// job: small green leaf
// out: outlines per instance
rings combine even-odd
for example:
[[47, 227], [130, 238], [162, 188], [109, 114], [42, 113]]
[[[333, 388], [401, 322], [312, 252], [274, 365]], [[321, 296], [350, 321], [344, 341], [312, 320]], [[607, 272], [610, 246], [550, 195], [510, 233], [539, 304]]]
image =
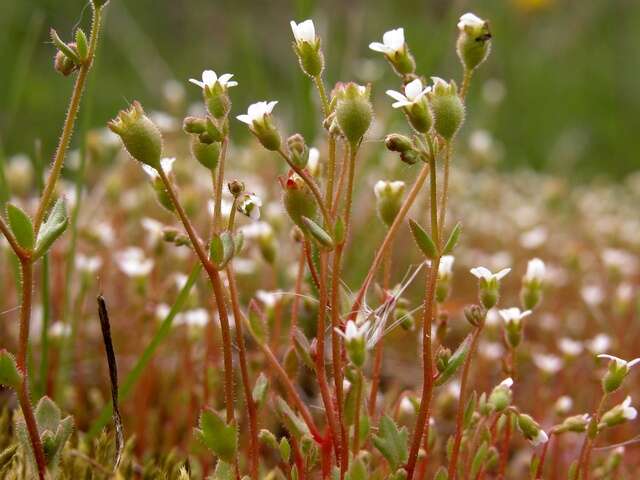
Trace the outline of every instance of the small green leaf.
[[488, 444], [484, 441], [480, 446], [476, 452], [472, 462], [471, 469], [471, 473], [470, 478], [475, 478], [480, 471], [487, 457], [488, 451]]
[[307, 338], [301, 330], [296, 327], [293, 333], [293, 342], [294, 348], [298, 356], [304, 365], [306, 365], [312, 371], [315, 367], [315, 366], [310, 354], [310, 344]]
[[460, 222], [458, 222], [453, 229], [447, 241], [443, 250], [443, 255], [451, 254], [458, 242], [461, 232], [462, 226]]
[[268, 388], [268, 381], [266, 376], [261, 372], [255, 383], [252, 393], [252, 398], [255, 403], [259, 405], [263, 404], [265, 399]]
[[23, 378], [17, 367], [16, 361], [12, 355], [4, 349], [0, 349], [0, 385], [4, 385], [14, 389], [18, 389], [22, 383]]
[[265, 343], [268, 339], [268, 334], [266, 326], [264, 321], [259, 312], [252, 308], [249, 309], [248, 319], [250, 331], [256, 342], [261, 344]]
[[302, 216], [302, 221], [307, 228], [307, 230], [320, 246], [329, 249], [334, 249], [334, 244], [333, 240], [329, 234], [325, 230], [312, 220], [308, 217]]
[[89, 53], [88, 48], [88, 41], [86, 36], [84, 32], [81, 28], [77, 28], [75, 36], [76, 44], [76, 48], [78, 52], [79, 57], [82, 61], [86, 61]]
[[65, 202], [62, 198], [59, 198], [54, 205], [47, 219], [43, 224], [37, 238], [35, 247], [34, 258], [37, 258], [45, 254], [49, 249], [56, 239], [60, 237], [67, 227], [68, 223], [68, 219]]
[[61, 411], [54, 401], [45, 395], [39, 401], [35, 410], [35, 416], [39, 431], [41, 432], [48, 430], [54, 434], [56, 433], [61, 421]]
[[32, 250], [35, 242], [35, 236], [31, 220], [27, 214], [20, 208], [8, 202], [7, 207], [7, 213], [9, 224], [18, 244], [22, 247], [28, 250]]
[[235, 480], [235, 474], [234, 470], [233, 465], [227, 462], [220, 460], [216, 466], [213, 476], [213, 480]]
[[218, 235], [214, 235], [214, 238], [212, 242], [212, 258], [218, 270], [225, 268], [228, 263], [234, 256], [235, 250], [233, 235], [229, 231], [225, 231]]
[[342, 217], [340, 215], [336, 221], [334, 227], [334, 237], [336, 244], [340, 244], [344, 242], [346, 233], [345, 229], [345, 225]]
[[351, 464], [349, 469], [346, 475], [345, 480], [367, 480], [369, 477], [367, 470], [364, 464], [360, 458], [356, 458]]
[[435, 382], [435, 386], [441, 386], [451, 379], [458, 369], [463, 364], [469, 349], [471, 341], [471, 334], [469, 334], [458, 347], [454, 353], [450, 357], [446, 367], [444, 369], [438, 376]]
[[414, 238], [418, 246], [427, 258], [432, 260], [436, 258], [438, 254], [438, 250], [435, 244], [427, 232], [423, 230], [421, 226], [416, 222], [410, 218], [409, 222], [410, 228]]
[[286, 437], [282, 437], [280, 442], [279, 445], [279, 450], [282, 461], [286, 464], [288, 464], [290, 460], [291, 448], [290, 444]]
[[469, 426], [473, 417], [473, 413], [475, 412], [477, 404], [477, 395], [476, 391], [473, 391], [467, 402], [464, 413], [463, 425], [466, 430]]
[[400, 466], [406, 462], [408, 457], [408, 449], [407, 444], [408, 434], [407, 430], [403, 426], [400, 430], [395, 423], [390, 417], [385, 415], [380, 421], [378, 435], [373, 437], [373, 442], [375, 446], [382, 454], [389, 463], [392, 470], [396, 470]]
[[299, 439], [305, 435], [309, 435], [309, 431], [307, 425], [291, 408], [282, 398], [278, 397], [276, 399], [276, 409], [287, 429], [292, 435]]
[[62, 53], [76, 64], [79, 65], [81, 62], [79, 57], [76, 51], [70, 46], [60, 39], [56, 31], [52, 28], [50, 31], [50, 35], [51, 39], [54, 44]]
[[208, 449], [226, 463], [233, 463], [236, 454], [237, 446], [237, 433], [235, 425], [228, 425], [215, 411], [208, 409], [204, 409], [201, 415], [199, 424], [200, 429], [196, 430], [204, 443]]

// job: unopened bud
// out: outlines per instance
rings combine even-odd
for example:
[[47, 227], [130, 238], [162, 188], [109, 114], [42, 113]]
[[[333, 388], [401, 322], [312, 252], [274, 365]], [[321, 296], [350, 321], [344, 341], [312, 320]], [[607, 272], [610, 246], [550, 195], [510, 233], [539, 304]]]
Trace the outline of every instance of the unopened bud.
[[376, 198], [377, 211], [380, 218], [387, 227], [391, 226], [397, 215], [402, 205], [402, 200], [405, 188], [405, 183], [401, 181], [387, 181], [379, 180], [374, 187], [374, 191]]
[[290, 155], [290, 159], [293, 164], [302, 169], [306, 167], [309, 159], [309, 150], [302, 135], [298, 133], [290, 136], [287, 140], [287, 145]]
[[372, 109], [367, 88], [353, 83], [349, 83], [339, 92], [336, 107], [336, 118], [342, 132], [349, 142], [354, 145], [360, 142], [371, 124], [373, 116]]
[[413, 143], [411, 139], [407, 136], [396, 133], [391, 133], [393, 134], [388, 134], [385, 138], [385, 144], [387, 149], [391, 151], [402, 153], [414, 150]]
[[464, 120], [465, 114], [464, 106], [458, 95], [456, 84], [453, 80], [449, 83], [437, 77], [433, 77], [434, 83], [433, 90], [428, 94], [434, 118], [434, 126], [437, 133], [442, 136], [445, 140], [450, 141], [458, 131]]
[[162, 149], [162, 137], [160, 131], [156, 125], [144, 114], [144, 110], [139, 102], [134, 101], [129, 109], [121, 111], [116, 118], [107, 123], [109, 129], [121, 137], [124, 145], [131, 157], [155, 169], [160, 168], [160, 160]]
[[191, 143], [191, 150], [194, 157], [198, 162], [206, 168], [212, 171], [216, 169], [219, 161], [221, 146], [220, 142], [203, 143], [198, 136], [193, 136]]
[[491, 35], [488, 22], [471, 13], [467, 13], [461, 16], [458, 24], [459, 34], [456, 45], [457, 53], [465, 69], [470, 72], [479, 66], [489, 55], [492, 35]]
[[195, 134], [200, 134], [206, 132], [206, 120], [202, 118], [190, 116], [184, 119], [183, 124], [183, 129], [186, 133]]
[[228, 188], [230, 193], [235, 197], [239, 196], [240, 194], [244, 192], [245, 187], [244, 183], [238, 180], [232, 180], [232, 181], [228, 183]]

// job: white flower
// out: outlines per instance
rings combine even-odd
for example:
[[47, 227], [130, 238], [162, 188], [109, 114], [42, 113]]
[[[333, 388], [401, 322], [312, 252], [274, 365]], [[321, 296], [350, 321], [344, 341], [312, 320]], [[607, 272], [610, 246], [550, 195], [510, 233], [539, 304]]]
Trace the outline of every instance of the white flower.
[[483, 27], [486, 22], [480, 18], [472, 13], [464, 13], [460, 18], [457, 26], [459, 30], [464, 31], [466, 27], [476, 28]]
[[276, 291], [271, 291], [273, 292], [262, 290], [258, 290], [256, 293], [256, 298], [261, 301], [266, 308], [271, 309], [275, 307], [278, 301], [279, 295], [280, 292]]
[[607, 335], [602, 333], [597, 335], [587, 344], [590, 351], [595, 354], [599, 354], [604, 352], [610, 347], [611, 343], [611, 338]]
[[184, 325], [188, 327], [192, 327], [200, 328], [204, 327], [208, 323], [209, 317], [208, 313], [206, 309], [200, 308], [188, 310], [181, 314], [175, 323], [177, 325]]
[[549, 354], [537, 354], [533, 356], [533, 360], [536, 366], [541, 370], [547, 373], [552, 375], [558, 372], [562, 367], [563, 363], [561, 358], [557, 356]]
[[455, 258], [454, 256], [450, 255], [445, 255], [441, 257], [439, 265], [438, 274], [441, 277], [447, 277], [452, 275], [452, 270]]
[[604, 290], [598, 285], [585, 285], [581, 290], [581, 295], [584, 301], [590, 306], [596, 306], [600, 304], [604, 301], [605, 295]]
[[617, 369], [625, 368], [629, 369], [640, 362], [640, 358], [636, 358], [632, 360], [628, 361], [612, 355], [606, 354], [598, 354], [597, 357], [600, 358], [605, 358], [615, 362]]
[[386, 94], [396, 100], [392, 105], [393, 108], [399, 108], [411, 106], [420, 100], [423, 96], [431, 91], [431, 87], [423, 87], [422, 81], [418, 78], [417, 78], [404, 86], [404, 94], [394, 90], [387, 90]]
[[54, 338], [58, 338], [58, 339], [69, 336], [71, 333], [71, 327], [69, 324], [58, 321], [55, 321], [49, 328], [49, 335]]
[[143, 277], [149, 274], [153, 267], [154, 263], [152, 259], [147, 259], [142, 249], [135, 247], [130, 247], [115, 254], [115, 259], [121, 271], [126, 275], [130, 277]]
[[[172, 171], [174, 163], [176, 159], [175, 157], [165, 157], [160, 160], [160, 164], [163, 171], [168, 175]], [[160, 177], [156, 169], [145, 164], [143, 164], [142, 167], [144, 171], [150, 178], [152, 181]]]
[[571, 409], [573, 405], [573, 400], [568, 396], [565, 395], [558, 398], [554, 406], [556, 411], [561, 414], [567, 414]]
[[251, 104], [248, 108], [247, 114], [239, 115], [236, 118], [246, 124], [253, 126], [256, 122], [260, 123], [264, 121], [265, 117], [271, 113], [278, 101], [262, 101]]
[[312, 146], [309, 150], [309, 154], [308, 158], [307, 167], [312, 176], [316, 176], [319, 171], [319, 163], [320, 153], [318, 149]]
[[216, 73], [212, 70], [205, 70], [202, 74], [202, 81], [197, 80], [192, 78], [188, 81], [203, 89], [206, 87], [213, 88], [216, 83], [219, 83], [222, 88], [227, 88], [239, 85], [236, 81], [232, 81], [233, 74], [228, 74], [230, 73], [223, 74], [218, 77]]
[[623, 417], [628, 420], [634, 420], [637, 416], [637, 411], [634, 407], [630, 406], [632, 401], [631, 396], [627, 396], [620, 406], [622, 407], [623, 411]]
[[358, 327], [354, 321], [348, 321], [344, 332], [337, 328], [336, 327], [336, 332], [340, 334], [346, 341], [348, 343], [354, 341], [364, 340], [369, 327], [369, 322], [367, 321]]
[[388, 181], [380, 180], [376, 182], [374, 187], [374, 191], [376, 198], [380, 199], [379, 198], [388, 191], [394, 196], [400, 194], [404, 191], [405, 187], [405, 182], [401, 181]]
[[294, 21], [290, 21], [291, 28], [294, 36], [295, 40], [298, 44], [303, 43], [312, 43], [316, 41], [316, 36], [314, 22], [310, 19], [306, 20], [298, 24]]
[[528, 261], [527, 269], [526, 273], [523, 279], [524, 283], [540, 283], [544, 282], [546, 269], [544, 262], [540, 258], [535, 258]]
[[370, 43], [369, 48], [375, 51], [390, 55], [403, 50], [405, 44], [404, 31], [403, 27], [385, 32], [383, 36], [383, 42], [374, 42]]
[[538, 445], [546, 443], [548, 440], [548, 436], [544, 430], [540, 429], [537, 434], [535, 438], [530, 439], [530, 443], [534, 446], [538, 446]]
[[414, 414], [415, 412], [415, 408], [413, 403], [409, 397], [407, 396], [403, 396], [399, 406], [400, 411], [406, 415]]
[[509, 389], [511, 389], [512, 386], [514, 382], [512, 378], [510, 377], [509, 377], [505, 379], [497, 386], [500, 387], [505, 387]]
[[471, 268], [470, 273], [479, 279], [482, 279], [488, 282], [494, 280], [494, 279], [498, 281], [505, 277], [511, 270], [511, 268], [505, 268], [494, 274], [488, 269], [484, 267], [480, 266], [480, 267]]
[[530, 310], [522, 311], [516, 307], [511, 307], [513, 308], [503, 309], [499, 310], [499, 314], [503, 319], [505, 323], [514, 323], [519, 324], [523, 318], [527, 317], [532, 313]]
[[583, 344], [579, 341], [577, 341], [567, 337], [562, 337], [558, 342], [558, 346], [561, 351], [566, 355], [570, 357], [574, 357], [579, 355], [583, 350]]
[[99, 270], [102, 265], [102, 258], [95, 256], [89, 257], [82, 254], [77, 254], [75, 262], [76, 268], [83, 273], [92, 274]]
[[260, 208], [262, 205], [262, 200], [256, 195], [251, 193], [249, 194], [245, 194], [242, 200], [238, 205], [238, 211], [242, 213], [253, 220], [259, 220], [260, 216]]

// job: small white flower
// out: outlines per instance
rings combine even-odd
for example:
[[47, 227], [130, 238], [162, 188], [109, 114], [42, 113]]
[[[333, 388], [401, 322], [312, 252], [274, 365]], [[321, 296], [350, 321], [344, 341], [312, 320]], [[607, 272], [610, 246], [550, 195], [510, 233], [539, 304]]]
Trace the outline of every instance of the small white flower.
[[454, 255], [445, 255], [441, 257], [439, 265], [438, 274], [441, 277], [447, 277], [452, 275], [452, 270], [455, 259]]
[[279, 101], [262, 101], [251, 104], [248, 108], [247, 114], [239, 115], [235, 118], [252, 127], [256, 122], [260, 123], [264, 121], [266, 116], [271, 114], [272, 110]]
[[369, 326], [368, 320], [358, 327], [354, 321], [348, 321], [344, 332], [337, 328], [336, 327], [336, 332], [338, 333], [348, 342], [365, 339]]
[[49, 328], [49, 335], [54, 338], [60, 339], [69, 336], [71, 333], [71, 327], [69, 324], [58, 321], [55, 321]]
[[202, 74], [202, 81], [197, 80], [192, 78], [188, 81], [204, 89], [206, 87], [213, 88], [216, 83], [219, 83], [222, 88], [227, 88], [239, 85], [236, 81], [232, 81], [233, 74], [228, 74], [230, 73], [223, 74], [218, 77], [216, 73], [212, 70], [205, 70]]
[[612, 355], [606, 354], [598, 354], [597, 357], [600, 358], [605, 358], [615, 362], [617, 369], [624, 368], [630, 369], [636, 364], [640, 363], [640, 358], [636, 358], [632, 360], [628, 361]]
[[260, 207], [262, 207], [262, 200], [256, 195], [251, 193], [249, 194], [245, 194], [242, 200], [238, 205], [238, 211], [245, 215], [253, 220], [259, 220], [260, 216]]
[[602, 333], [595, 336], [592, 340], [587, 343], [587, 345], [590, 351], [595, 354], [599, 354], [603, 353], [608, 350], [611, 344], [611, 338], [607, 335]]
[[558, 413], [562, 414], [566, 414], [570, 411], [573, 406], [573, 400], [569, 396], [565, 395], [558, 398], [555, 404], [555, 409]]
[[499, 314], [503, 319], [505, 323], [514, 323], [519, 324], [522, 320], [524, 318], [528, 316], [532, 313], [530, 310], [522, 311], [516, 307], [511, 307], [513, 308], [503, 309], [499, 310]]
[[627, 396], [623, 402], [622, 402], [621, 406], [623, 410], [623, 417], [628, 420], [634, 420], [637, 416], [637, 411], [634, 407], [630, 406], [632, 401], [631, 396]]
[[483, 27], [486, 22], [474, 14], [469, 12], [462, 15], [459, 20], [457, 26], [460, 31], [464, 31], [465, 27], [476, 28]]
[[415, 408], [413, 403], [409, 397], [407, 396], [403, 396], [399, 406], [400, 411], [406, 415], [410, 415], [415, 413]]
[[512, 378], [510, 377], [509, 377], [505, 379], [497, 386], [501, 387], [505, 387], [509, 389], [511, 389], [512, 386], [514, 382]]
[[376, 198], [380, 198], [387, 190], [394, 196], [400, 194], [404, 191], [405, 187], [405, 182], [401, 181], [389, 181], [379, 180], [374, 187], [374, 191]]
[[505, 277], [511, 270], [511, 268], [505, 268], [494, 274], [488, 269], [484, 267], [480, 266], [480, 267], [471, 268], [470, 273], [477, 278], [487, 281], [497, 280], [498, 281]]
[[291, 28], [295, 39], [296, 43], [314, 43], [316, 39], [315, 27], [313, 22], [310, 18], [298, 24], [294, 21], [290, 21]]
[[76, 268], [80, 271], [87, 274], [92, 274], [99, 270], [102, 265], [102, 259], [97, 256], [93, 256], [89, 257], [82, 254], [77, 254], [75, 262]]
[[528, 262], [527, 269], [526, 273], [523, 279], [524, 283], [530, 283], [534, 282], [540, 284], [544, 282], [546, 269], [544, 262], [538, 258], [534, 258]]
[[394, 90], [387, 90], [386, 94], [396, 100], [392, 105], [393, 108], [399, 108], [411, 106], [420, 100], [423, 96], [431, 91], [431, 87], [423, 87], [422, 81], [418, 78], [404, 86], [404, 94]]
[[402, 51], [405, 44], [404, 31], [403, 27], [385, 32], [383, 36], [383, 42], [374, 42], [370, 43], [369, 48], [374, 51], [380, 52], [389, 55]]
[[[165, 157], [160, 160], [160, 164], [162, 169], [167, 175], [171, 173], [173, 169], [173, 165], [176, 160], [176, 157]], [[150, 178], [152, 181], [160, 177], [156, 169], [145, 164], [143, 164], [142, 167], [144, 171]]]
[[570, 357], [575, 357], [581, 354], [583, 350], [583, 346], [582, 342], [578, 341], [572, 339], [567, 337], [562, 337], [558, 342], [558, 346], [561, 351], [566, 355]]
[[605, 294], [603, 289], [598, 285], [586, 285], [581, 290], [581, 295], [584, 301], [590, 306], [597, 306], [603, 302], [605, 298]]
[[200, 308], [188, 310], [181, 314], [177, 322], [174, 323], [177, 325], [184, 325], [191, 328], [202, 328], [206, 326], [209, 319], [209, 315], [206, 309]]
[[552, 375], [558, 372], [562, 368], [563, 364], [562, 359], [557, 356], [549, 354], [537, 354], [533, 356], [533, 360], [535, 364], [538, 368], [544, 372]]
[[548, 436], [544, 430], [540, 429], [537, 434], [535, 438], [530, 439], [530, 443], [534, 446], [538, 446], [538, 445], [546, 443], [548, 440]]
[[126, 275], [130, 277], [144, 277], [150, 273], [154, 264], [153, 260], [145, 258], [143, 250], [137, 247], [129, 247], [115, 254], [115, 259], [121, 271]]
[[309, 150], [309, 154], [308, 158], [307, 167], [312, 176], [316, 176], [319, 171], [319, 163], [320, 153], [318, 149], [312, 146]]
[[266, 308], [271, 309], [275, 307], [278, 301], [279, 295], [277, 295], [281, 292], [273, 292], [262, 290], [258, 290], [256, 293], [256, 298], [263, 303]]

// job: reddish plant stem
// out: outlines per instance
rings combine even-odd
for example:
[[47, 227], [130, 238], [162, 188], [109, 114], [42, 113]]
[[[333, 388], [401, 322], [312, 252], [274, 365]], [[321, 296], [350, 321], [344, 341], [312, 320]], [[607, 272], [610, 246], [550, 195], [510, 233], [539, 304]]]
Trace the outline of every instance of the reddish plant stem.
[[320, 286], [320, 281], [318, 273], [312, 258], [311, 247], [309, 240], [305, 238], [304, 243], [304, 252], [309, 270], [311, 274], [312, 279], [318, 290]]
[[[360, 449], [360, 416], [362, 400], [362, 394], [363, 388], [364, 378], [361, 371], [359, 371], [358, 376], [356, 388], [357, 389], [355, 394], [356, 398], [355, 410], [354, 415], [354, 426], [353, 449], [352, 451], [355, 458], [357, 456]], [[349, 450], [346, 447], [345, 450]]]
[[544, 466], [548, 449], [549, 446], [553, 438], [553, 433], [554, 435], [553, 429], [549, 434], [549, 440], [544, 444], [538, 465], [536, 470], [535, 479], [538, 480], [542, 480], [543, 470], [544, 472]]
[[455, 480], [457, 473], [458, 459], [462, 436], [464, 412], [466, 405], [466, 387], [467, 387], [471, 361], [477, 347], [478, 342], [482, 329], [481, 325], [473, 331], [470, 347], [464, 362], [463, 369], [461, 377], [460, 392], [456, 416], [456, 428], [453, 447], [448, 469], [448, 479]]
[[291, 310], [290, 335], [292, 339], [297, 328], [298, 320], [299, 306], [301, 295], [305, 269], [305, 249], [304, 244], [301, 244], [301, 249], [299, 257], [298, 268], [295, 285], [294, 294]]
[[508, 412], [505, 414], [506, 418], [505, 430], [502, 445], [501, 443], [500, 460], [498, 479], [500, 480], [504, 480], [509, 457], [509, 447], [511, 436], [511, 412]]
[[[258, 480], [259, 454], [258, 428], [257, 417], [257, 408], [253, 399], [252, 390], [249, 374], [242, 322], [238, 321], [235, 325], [236, 333], [236, 339], [238, 346], [238, 355], [243, 387], [249, 422], [250, 437], [249, 450], [249, 455], [251, 478], [254, 480]], [[235, 277], [231, 264], [226, 269], [229, 285], [229, 291], [234, 318], [240, 319], [242, 315], [238, 299], [238, 295]]]

